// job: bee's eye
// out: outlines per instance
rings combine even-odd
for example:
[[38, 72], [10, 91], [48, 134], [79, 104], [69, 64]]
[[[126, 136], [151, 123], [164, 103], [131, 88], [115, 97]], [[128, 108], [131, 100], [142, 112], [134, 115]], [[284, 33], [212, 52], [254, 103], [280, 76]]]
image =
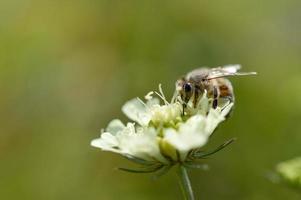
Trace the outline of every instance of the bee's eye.
[[187, 92], [191, 92], [192, 88], [191, 84], [189, 83], [185, 83], [183, 86], [184, 91]]

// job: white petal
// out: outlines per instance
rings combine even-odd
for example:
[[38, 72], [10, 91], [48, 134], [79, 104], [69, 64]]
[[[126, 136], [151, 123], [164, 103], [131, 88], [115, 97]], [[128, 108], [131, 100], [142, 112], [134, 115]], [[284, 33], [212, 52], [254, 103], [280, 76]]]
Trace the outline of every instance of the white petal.
[[223, 117], [227, 116], [227, 113], [228, 115], [231, 110], [234, 104], [235, 103], [231, 103], [227, 105], [223, 108], [223, 109], [221, 113], [221, 114]]
[[189, 132], [201, 134], [204, 134], [204, 130], [206, 121], [206, 118], [202, 115], [197, 115], [193, 116], [180, 126], [179, 131], [179, 132], [184, 134], [185, 133]]
[[161, 155], [159, 147], [156, 133], [154, 129], [144, 129], [144, 131], [143, 132], [140, 128], [140, 133], [130, 134], [132, 135], [126, 134], [119, 134], [118, 138], [120, 142], [120, 146], [119, 146], [122, 151], [127, 152], [132, 155], [143, 159], [152, 161], [156, 160], [167, 164], [167, 160]]
[[106, 129], [106, 131], [114, 135], [115, 135], [119, 132], [123, 130], [125, 127], [125, 126], [119, 119], [116, 119], [112, 120], [109, 124]]
[[105, 151], [109, 151], [117, 153], [123, 153], [120, 150], [115, 148], [109, 144], [104, 140], [102, 138], [98, 138], [91, 141], [91, 146], [99, 148]]
[[205, 132], [211, 135], [219, 123], [225, 120], [225, 117], [221, 115], [221, 113], [219, 109], [213, 109], [211, 108], [207, 116], [206, 122], [207, 120], [206, 125]]
[[168, 129], [165, 131], [164, 140], [175, 147], [180, 153], [181, 157], [181, 159], [185, 159], [187, 153], [192, 149], [201, 147], [206, 144], [207, 141], [209, 136], [210, 135], [205, 132], [206, 121], [205, 117], [201, 115], [195, 115], [188, 120], [183, 124], [180, 127], [178, 131], [177, 131], [173, 129]]
[[118, 146], [119, 142], [118, 142], [117, 138], [110, 133], [106, 132], [104, 132], [103, 134], [102, 132], [101, 139], [108, 145], [114, 147]]
[[220, 123], [225, 120], [225, 116], [230, 112], [233, 105], [233, 103], [228, 104], [230, 105], [225, 106], [223, 110], [220, 109], [222, 108], [213, 109], [211, 108], [208, 114], [207, 118], [206, 132], [211, 135], [218, 125]]
[[93, 139], [90, 144], [91, 146], [99, 148], [103, 148], [101, 147], [104, 146], [102, 139], [98, 138], [97, 139]]
[[209, 101], [207, 96], [207, 92], [206, 89], [202, 97], [198, 103], [197, 108], [199, 114], [206, 115], [209, 109]]
[[139, 123], [140, 125], [145, 126], [149, 123], [150, 119], [150, 116], [145, 105], [140, 101], [136, 98], [125, 103], [125, 104], [122, 108], [122, 110], [127, 117], [134, 121]]

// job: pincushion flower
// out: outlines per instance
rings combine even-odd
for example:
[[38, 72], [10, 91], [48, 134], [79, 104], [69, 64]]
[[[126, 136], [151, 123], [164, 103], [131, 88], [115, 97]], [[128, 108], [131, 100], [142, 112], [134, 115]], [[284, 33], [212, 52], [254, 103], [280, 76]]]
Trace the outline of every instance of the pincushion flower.
[[158, 176], [164, 174], [172, 167], [176, 165], [179, 166], [179, 175], [180, 179], [183, 184], [184, 194], [187, 199], [194, 199], [194, 197], [186, 168], [194, 168], [205, 169], [203, 164], [198, 162], [199, 159], [206, 158], [226, 147], [234, 141], [234, 139], [227, 141], [217, 148], [211, 151], [204, 151], [204, 147], [219, 124], [224, 121], [231, 111], [234, 104], [234, 99], [233, 88], [230, 82], [223, 77], [233, 76], [254, 75], [256, 72], [239, 73], [240, 65], [231, 65], [230, 66], [220, 67], [210, 69], [206, 68], [200, 68], [192, 71], [177, 81], [176, 86], [175, 94], [171, 101], [167, 100], [162, 90], [161, 85], [159, 85], [159, 92], [152, 91], [147, 94], [144, 101], [138, 98], [133, 99], [125, 103], [122, 109], [123, 113], [130, 119], [130, 122], [124, 123], [117, 118], [110, 122], [106, 129], [102, 131], [100, 137], [91, 141], [91, 145], [106, 151], [110, 151], [119, 154], [132, 161], [140, 165], [140, 169], [134, 169], [118, 168], [127, 172], [145, 173], [156, 172]]
[[[208, 141], [211, 135], [219, 124], [224, 121], [226, 116], [231, 110], [233, 103], [228, 103], [214, 109], [210, 105], [211, 99], [208, 99], [205, 92], [195, 108], [188, 102], [187, 113], [183, 116], [181, 101], [174, 97], [171, 102], [167, 102], [160, 85], [159, 92], [151, 92], [145, 97], [146, 103], [138, 98], [133, 99], [125, 103], [122, 110], [127, 117], [133, 121], [126, 124], [115, 118], [101, 134], [100, 138], [92, 140], [91, 145], [99, 148], [105, 151], [109, 151], [120, 154], [129, 159], [145, 166], [145, 171], [151, 171], [174, 165], [178, 163], [183, 163], [188, 165], [195, 160], [207, 156], [201, 149]], [[163, 103], [156, 97], [152, 97], [155, 93]]]

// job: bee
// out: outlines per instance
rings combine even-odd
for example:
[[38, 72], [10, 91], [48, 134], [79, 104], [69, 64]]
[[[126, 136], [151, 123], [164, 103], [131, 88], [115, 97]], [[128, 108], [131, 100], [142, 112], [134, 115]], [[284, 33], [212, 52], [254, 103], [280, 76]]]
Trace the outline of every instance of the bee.
[[219, 105], [219, 101], [225, 102], [225, 100], [233, 103], [235, 99], [233, 89], [231, 82], [227, 79], [225, 77], [233, 76], [254, 75], [257, 73], [255, 72], [236, 72], [240, 69], [240, 65], [228, 65], [228, 66], [213, 68], [199, 68], [194, 70], [190, 72], [184, 77], [180, 79], [176, 82], [176, 92], [180, 97], [182, 101], [183, 107], [183, 114], [186, 107], [191, 98], [193, 98], [192, 101], [194, 108], [196, 107], [200, 97], [207, 91], [207, 97], [213, 99], [212, 103], [212, 107], [215, 109]]

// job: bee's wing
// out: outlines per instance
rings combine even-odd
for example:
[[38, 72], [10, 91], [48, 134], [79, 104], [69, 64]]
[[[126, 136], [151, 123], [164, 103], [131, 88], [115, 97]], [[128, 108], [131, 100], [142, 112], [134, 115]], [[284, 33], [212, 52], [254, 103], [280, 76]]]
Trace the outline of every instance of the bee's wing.
[[231, 73], [235, 73], [239, 70], [241, 69], [241, 65], [237, 64], [233, 65], [227, 65], [221, 68], [223, 69], [223, 70], [228, 72]]
[[236, 72], [242, 67], [239, 65], [228, 65], [228, 66], [213, 68], [210, 71], [208, 76], [207, 77], [208, 80], [218, 78], [230, 76], [235, 76], [250, 75], [254, 75], [257, 73], [255, 72]]

